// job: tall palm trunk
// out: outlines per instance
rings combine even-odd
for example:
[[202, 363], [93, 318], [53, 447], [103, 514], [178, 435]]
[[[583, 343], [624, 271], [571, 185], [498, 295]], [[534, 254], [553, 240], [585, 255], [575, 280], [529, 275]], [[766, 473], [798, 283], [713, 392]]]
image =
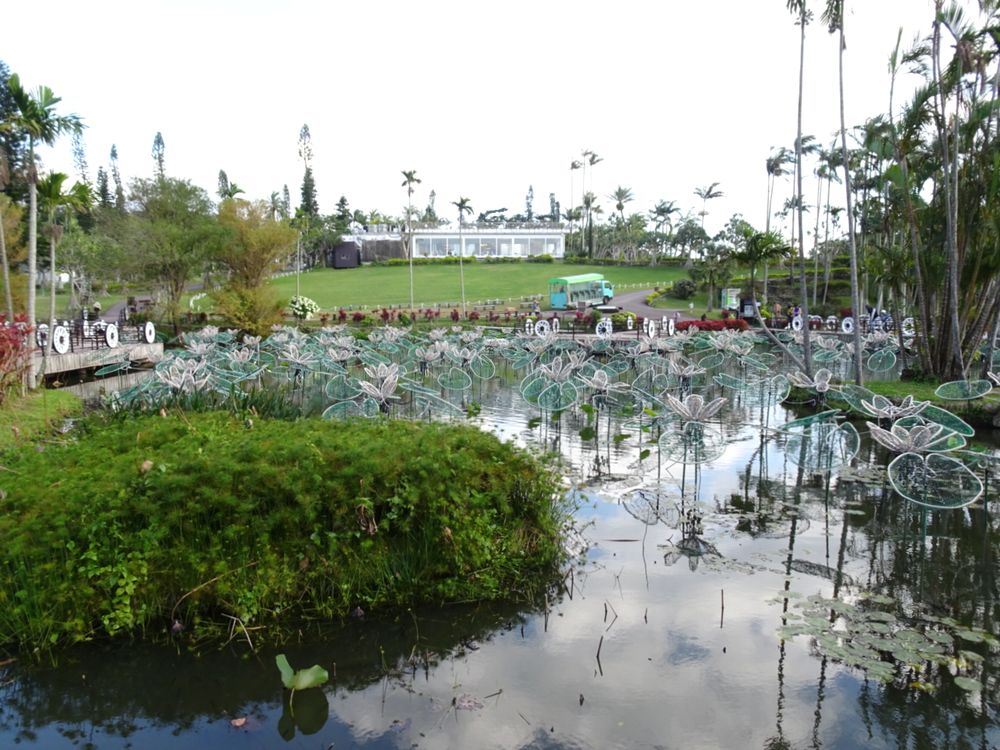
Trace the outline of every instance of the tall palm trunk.
[[804, 59], [806, 16], [804, 1], [800, 7], [800, 54], [796, 150], [796, 205], [798, 231], [798, 249], [800, 292], [803, 326], [803, 353], [804, 371], [807, 377], [812, 378], [811, 346], [809, 324], [808, 298], [804, 255], [803, 216], [802, 151], [802, 122], [804, 83]]
[[[33, 149], [29, 146], [29, 223], [28, 268], [27, 321], [30, 336], [34, 336], [36, 324], [35, 308], [36, 300], [37, 266], [37, 226], [38, 216], [37, 193], [37, 173], [35, 167]], [[30, 387], [34, 388], [36, 375], [36, 367], [32, 356], [29, 368], [29, 379]]]
[[460, 277], [461, 299], [462, 314], [463, 320], [466, 316], [466, 304], [464, 282], [464, 272], [463, 259], [464, 249], [463, 226], [463, 220], [460, 212], [459, 238], [460, 240], [459, 255]]
[[956, 92], [956, 108], [953, 137], [956, 153], [953, 161], [950, 150], [945, 94], [940, 63], [941, 29], [940, 16], [944, 0], [935, 0], [935, 19], [932, 38], [932, 63], [935, 82], [935, 115], [941, 152], [942, 184], [945, 203], [947, 266], [947, 317], [949, 325], [948, 374], [957, 378], [964, 378], [965, 368], [961, 347], [961, 338], [958, 314], [958, 274], [957, 221], [957, 191], [953, 190], [952, 179], [957, 186], [957, 162], [959, 107], [960, 94]]
[[839, 101], [842, 161], [844, 166], [846, 206], [848, 229], [848, 242], [850, 262], [851, 305], [855, 323], [853, 332], [855, 383], [859, 386], [863, 385], [862, 352], [860, 317], [860, 301], [858, 279], [858, 262], [853, 209], [851, 179], [848, 156], [846, 132], [843, 61], [844, 47], [844, 21], [843, 4], [841, 0], [840, 9], [838, 66], [839, 78]]
[[819, 235], [820, 215], [820, 207], [822, 200], [822, 180], [817, 178], [817, 200], [815, 205], [816, 209], [816, 215], [814, 233], [814, 241], [813, 254], [814, 258], [813, 281], [812, 304], [815, 309], [817, 302], [819, 274], [819, 244], [818, 239]]

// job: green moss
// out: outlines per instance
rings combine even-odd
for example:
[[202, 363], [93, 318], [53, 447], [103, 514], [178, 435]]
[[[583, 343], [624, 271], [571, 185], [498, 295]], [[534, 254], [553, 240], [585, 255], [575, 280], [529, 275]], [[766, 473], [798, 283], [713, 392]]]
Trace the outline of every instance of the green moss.
[[213, 630], [233, 615], [248, 625], [264, 625], [275, 640], [282, 628], [304, 618], [337, 618], [358, 604], [370, 608], [506, 597], [546, 586], [560, 559], [561, 494], [554, 473], [526, 453], [472, 427], [387, 421], [353, 422], [258, 420], [255, 424], [222, 414], [187, 414], [89, 426], [69, 444], [20, 454], [0, 478], [0, 644], [10, 647], [43, 647], [125, 633], [163, 632], [175, 619], [195, 630]]

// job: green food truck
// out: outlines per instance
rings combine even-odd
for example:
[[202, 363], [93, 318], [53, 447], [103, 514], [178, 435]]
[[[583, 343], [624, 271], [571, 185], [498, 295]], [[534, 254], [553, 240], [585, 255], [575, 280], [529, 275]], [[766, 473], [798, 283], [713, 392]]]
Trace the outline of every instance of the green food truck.
[[549, 291], [549, 304], [552, 309], [576, 309], [583, 307], [600, 304], [607, 304], [613, 297], [614, 293], [612, 284], [601, 274], [591, 273], [550, 279], [548, 283]]

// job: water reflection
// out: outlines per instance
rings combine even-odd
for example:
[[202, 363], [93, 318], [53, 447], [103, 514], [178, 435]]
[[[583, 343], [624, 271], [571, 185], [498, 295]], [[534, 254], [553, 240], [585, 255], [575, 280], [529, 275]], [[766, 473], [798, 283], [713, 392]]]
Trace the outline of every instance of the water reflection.
[[[976, 633], [997, 634], [997, 523], [989, 503], [941, 513], [922, 510], [894, 495], [885, 480], [881, 449], [862, 439], [858, 459], [842, 469], [812, 460], [813, 446], [802, 438], [773, 431], [796, 415], [750, 394], [738, 394], [708, 426], [723, 437], [724, 453], [692, 463], [684, 459], [685, 442], [662, 444], [652, 415], [614, 413], [598, 444], [585, 431], [589, 416], [575, 408], [560, 415], [528, 411], [514, 390], [490, 383], [470, 394], [481, 406], [481, 427], [539, 451], [559, 451], [590, 550], [567, 571], [561, 587], [533, 607], [469, 606], [400, 613], [392, 620], [366, 620], [301, 632], [300, 643], [282, 649], [294, 665], [319, 664], [331, 672], [331, 684], [297, 697], [295, 718], [286, 703], [271, 651], [125, 645], [74, 650], [58, 668], [25, 669], [9, 664], [0, 677], [0, 745], [35, 747], [370, 747], [374, 748], [891, 747], [985, 748], [998, 744], [996, 654]], [[826, 653], [815, 636], [778, 637], [778, 628], [793, 624], [810, 595], [831, 603], [815, 625], [844, 622], [833, 606], [863, 606], [862, 592], [891, 601], [876, 607], [909, 626], [950, 619], [967, 629], [969, 639], [947, 648], [955, 663], [893, 664], [886, 684]], [[981, 688], [967, 691], [956, 684], [955, 675], [974, 677]], [[986, 487], [991, 501], [998, 499], [995, 476]]]

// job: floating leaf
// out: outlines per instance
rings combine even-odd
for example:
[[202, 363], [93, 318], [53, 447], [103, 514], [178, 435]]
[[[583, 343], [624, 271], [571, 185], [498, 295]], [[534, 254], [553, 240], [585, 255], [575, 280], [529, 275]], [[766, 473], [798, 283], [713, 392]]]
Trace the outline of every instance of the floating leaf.
[[896, 363], [896, 356], [894, 352], [889, 349], [882, 349], [873, 353], [868, 359], [866, 365], [871, 372], [884, 372], [892, 369]]
[[361, 392], [354, 380], [340, 375], [330, 378], [325, 387], [325, 394], [331, 399], [338, 401], [342, 401], [352, 399], [358, 396]]
[[789, 432], [784, 426], [782, 430], [788, 432], [788, 437], [785, 447], [785, 455], [789, 461], [811, 471], [829, 471], [849, 463], [857, 454], [860, 448], [860, 437], [851, 423], [838, 424], [831, 421], [821, 421], [813, 423], [798, 424]]
[[992, 383], [988, 380], [975, 380], [973, 381], [953, 381], [944, 383], [935, 390], [935, 395], [944, 400], [971, 400], [983, 397], [992, 390]]
[[955, 685], [964, 690], [969, 692], [973, 692], [982, 689], [982, 684], [977, 680], [963, 676], [955, 676], [954, 681]]
[[719, 351], [705, 356], [700, 359], [697, 364], [704, 369], [711, 369], [720, 365], [725, 361], [725, 355]]
[[496, 366], [489, 358], [482, 354], [477, 354], [470, 362], [469, 368], [473, 375], [483, 380], [488, 380], [493, 378], [496, 374]]
[[[933, 405], [929, 405], [923, 409], [918, 417], [905, 418], [911, 420], [921, 419], [925, 422], [938, 424], [960, 435], [967, 437], [971, 437], [975, 435], [975, 430], [963, 420], [959, 417], [944, 409]], [[902, 423], [906, 426], [910, 426], [902, 419], [897, 421], [897, 424]]]
[[552, 411], [561, 411], [574, 405], [579, 398], [579, 391], [571, 381], [567, 381], [560, 383], [553, 383], [543, 390], [538, 397], [538, 407]]
[[893, 487], [901, 496], [921, 506], [936, 509], [949, 509], [965, 507], [975, 501], [983, 491], [982, 481], [957, 459], [937, 454], [922, 455], [915, 453], [903, 453], [889, 464], [888, 475]]
[[452, 367], [447, 371], [439, 374], [437, 379], [439, 384], [444, 388], [448, 390], [459, 391], [469, 389], [472, 384], [472, 380], [470, 376], [462, 370], [456, 367]]
[[321, 416], [324, 419], [344, 419], [362, 416], [362, 411], [360, 405], [354, 401], [342, 401], [334, 404], [325, 409]]
[[328, 672], [317, 664], [307, 669], [295, 671], [293, 670], [284, 654], [278, 654], [275, 658], [284, 686], [288, 689], [298, 691], [320, 686], [326, 683], [329, 678]]

